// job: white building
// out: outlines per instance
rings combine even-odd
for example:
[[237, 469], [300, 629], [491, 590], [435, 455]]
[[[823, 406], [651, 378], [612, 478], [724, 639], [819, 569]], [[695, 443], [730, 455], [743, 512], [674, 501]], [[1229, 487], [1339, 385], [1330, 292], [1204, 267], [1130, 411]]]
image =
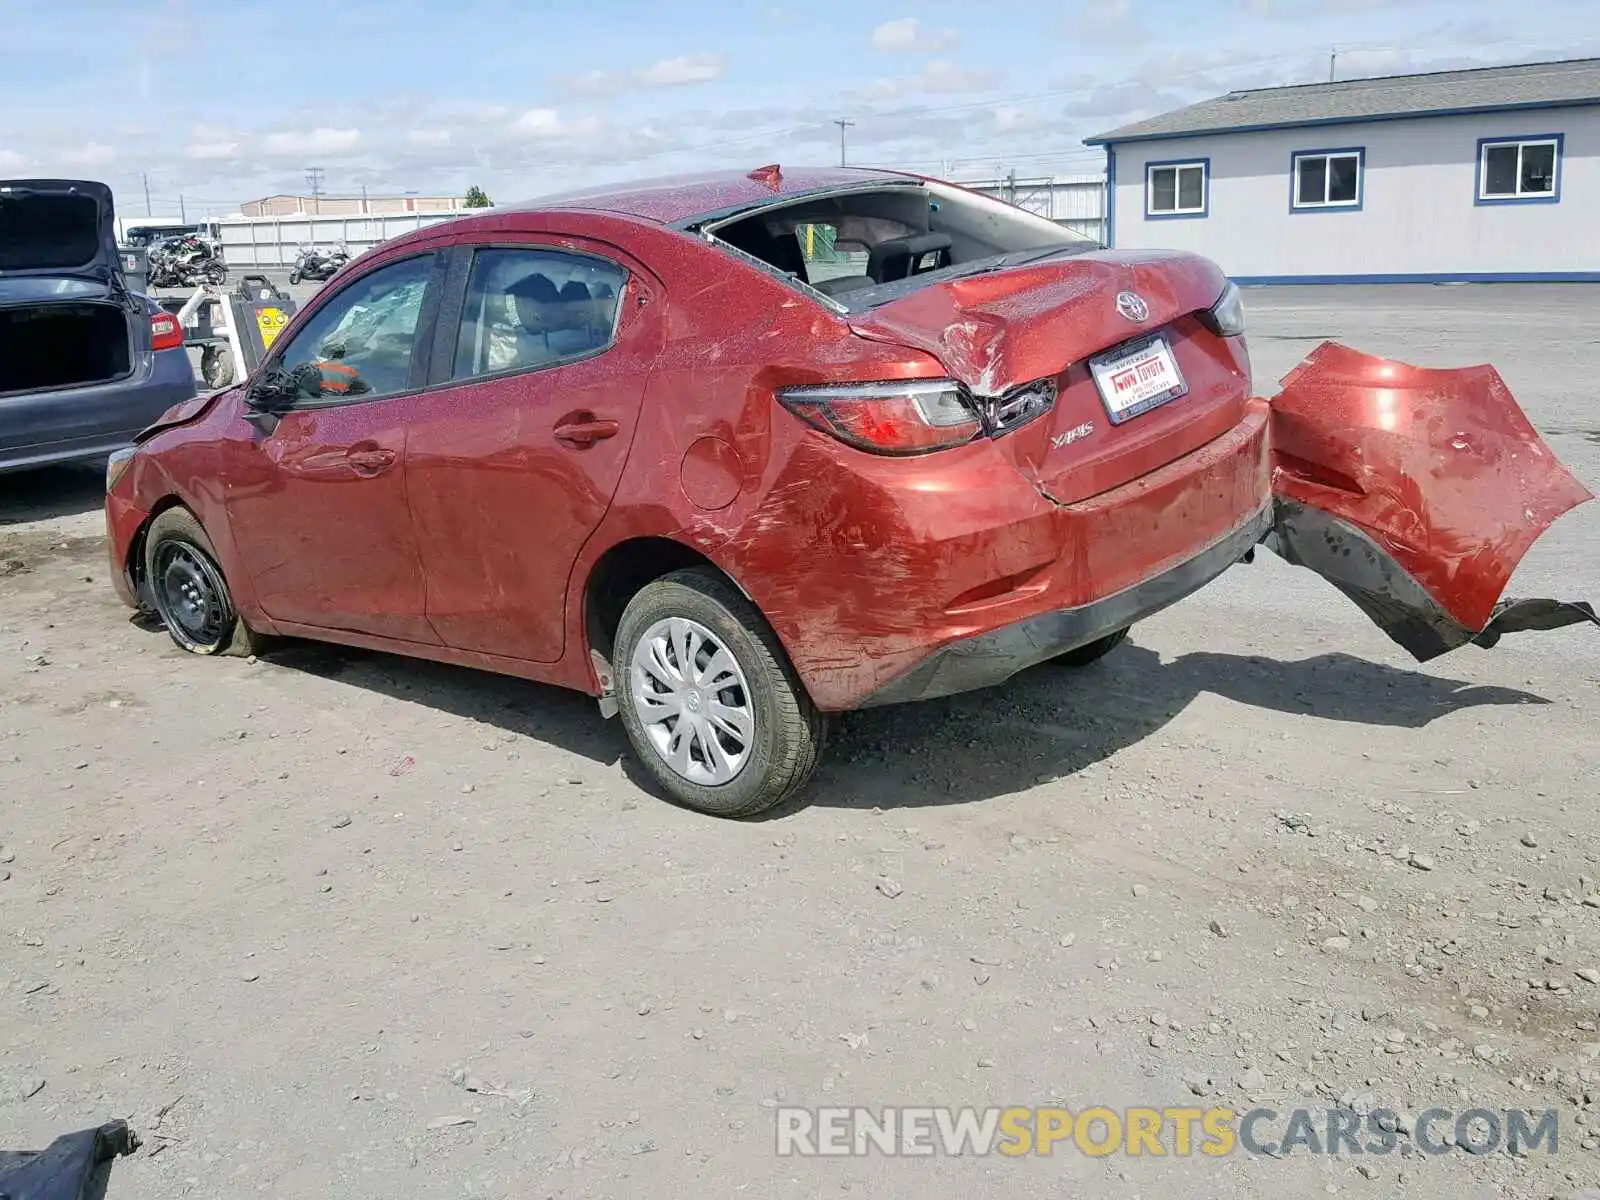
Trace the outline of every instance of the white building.
[[1239, 283], [1531, 282], [1600, 280], [1600, 58], [1235, 92], [1088, 139], [1108, 154], [1108, 244], [1120, 249], [1169, 248], [1193, 250], [1212, 258]]

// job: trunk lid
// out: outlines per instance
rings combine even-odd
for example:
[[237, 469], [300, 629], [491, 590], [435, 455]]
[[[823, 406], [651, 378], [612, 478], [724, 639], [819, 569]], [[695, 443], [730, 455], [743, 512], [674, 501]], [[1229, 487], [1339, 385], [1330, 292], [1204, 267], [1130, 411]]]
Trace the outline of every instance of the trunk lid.
[[[1214, 335], [1197, 317], [1220, 299], [1227, 281], [1218, 267], [1200, 256], [1168, 252], [1099, 252], [976, 274], [931, 285], [848, 319], [858, 336], [930, 352], [991, 411], [991, 421], [1024, 404], [1018, 390], [1044, 381], [1056, 389], [1055, 405], [1042, 416], [1027, 420], [1025, 411], [1012, 414], [1018, 424], [999, 428], [995, 442], [1030, 481], [1055, 503], [1073, 503], [1131, 481], [1202, 446], [1240, 421], [1250, 394], [1249, 364], [1241, 340]], [[1089, 361], [1121, 347], [1136, 349], [1152, 337], [1161, 338], [1180, 377], [1181, 394], [1115, 418], [1100, 387], [1114, 393], [1120, 366], [1131, 370], [1129, 398], [1141, 394], [1138, 359], [1108, 366], [1098, 386]]]
[[112, 193], [105, 184], [89, 181], [30, 179], [0, 181], [0, 282], [31, 277], [98, 280], [110, 287], [120, 285], [121, 269], [116, 247]]

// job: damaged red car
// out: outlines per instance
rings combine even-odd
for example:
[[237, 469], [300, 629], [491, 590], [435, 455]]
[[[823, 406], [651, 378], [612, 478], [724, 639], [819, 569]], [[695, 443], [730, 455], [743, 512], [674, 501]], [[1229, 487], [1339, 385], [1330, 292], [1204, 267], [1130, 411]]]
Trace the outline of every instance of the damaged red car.
[[1079, 666], [1112, 651], [1134, 623], [1207, 584], [1263, 542], [1328, 577], [1419, 659], [1512, 630], [1594, 619], [1586, 605], [1499, 600], [1513, 568], [1543, 528], [1589, 494], [1557, 463], [1491, 369], [1425, 371], [1325, 346], [1269, 401], [1253, 396], [1240, 294], [1214, 263], [1187, 253], [1109, 252], [1034, 214], [935, 180], [877, 171], [769, 169], [569, 195], [445, 222], [379, 246], [315, 297], [244, 385], [176, 407], [109, 464], [107, 506], [115, 578], [125, 602], [157, 613], [181, 648], [201, 654], [254, 648], [273, 635], [319, 639], [467, 665], [584, 690], [621, 719], [643, 769], [676, 801], [713, 814], [754, 814], [798, 793], [819, 760], [833, 713], [989, 688], [1046, 659]]

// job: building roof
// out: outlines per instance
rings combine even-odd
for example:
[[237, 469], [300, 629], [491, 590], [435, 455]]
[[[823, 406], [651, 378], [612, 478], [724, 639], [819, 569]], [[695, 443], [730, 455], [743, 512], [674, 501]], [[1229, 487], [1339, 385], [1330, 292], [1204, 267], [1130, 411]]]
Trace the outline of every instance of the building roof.
[[776, 186], [752, 177], [756, 172], [731, 171], [675, 176], [587, 189], [537, 198], [510, 208], [530, 210], [569, 208], [616, 212], [646, 220], [669, 224], [745, 206], [799, 196], [807, 192], [875, 181], [912, 178], [898, 173], [864, 168], [782, 168]]
[[1362, 79], [1283, 87], [1237, 91], [1084, 139], [1089, 145], [1325, 124], [1352, 123], [1415, 117], [1600, 104], [1600, 59], [1587, 59]]

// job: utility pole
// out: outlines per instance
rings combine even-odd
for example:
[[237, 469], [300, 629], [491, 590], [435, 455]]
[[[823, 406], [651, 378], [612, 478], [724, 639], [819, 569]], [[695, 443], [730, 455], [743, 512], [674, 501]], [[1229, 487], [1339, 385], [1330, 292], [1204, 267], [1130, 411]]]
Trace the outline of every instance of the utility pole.
[[846, 133], [847, 129], [854, 126], [855, 122], [843, 119], [838, 119], [833, 122], [840, 128], [840, 167], [846, 166]]
[[1329, 83], [1335, 82], [1335, 75], [1337, 56], [1337, 47], [1334, 46], [1330, 48], [1329, 73]]
[[152, 213], [147, 172], [141, 172], [141, 179], [143, 187], [146, 209], [146, 216], [150, 217]]
[[180, 207], [180, 222], [187, 225], [186, 212], [186, 208], [183, 195], [180, 193], [179, 197]]
[[315, 213], [320, 214], [320, 198], [322, 181], [325, 173], [322, 167], [308, 167], [305, 171], [305, 176], [313, 203], [313, 209]]
[[361, 210], [364, 215], [368, 213], [368, 204], [367, 185], [363, 184], [361, 189], [362, 197], [362, 203]]

